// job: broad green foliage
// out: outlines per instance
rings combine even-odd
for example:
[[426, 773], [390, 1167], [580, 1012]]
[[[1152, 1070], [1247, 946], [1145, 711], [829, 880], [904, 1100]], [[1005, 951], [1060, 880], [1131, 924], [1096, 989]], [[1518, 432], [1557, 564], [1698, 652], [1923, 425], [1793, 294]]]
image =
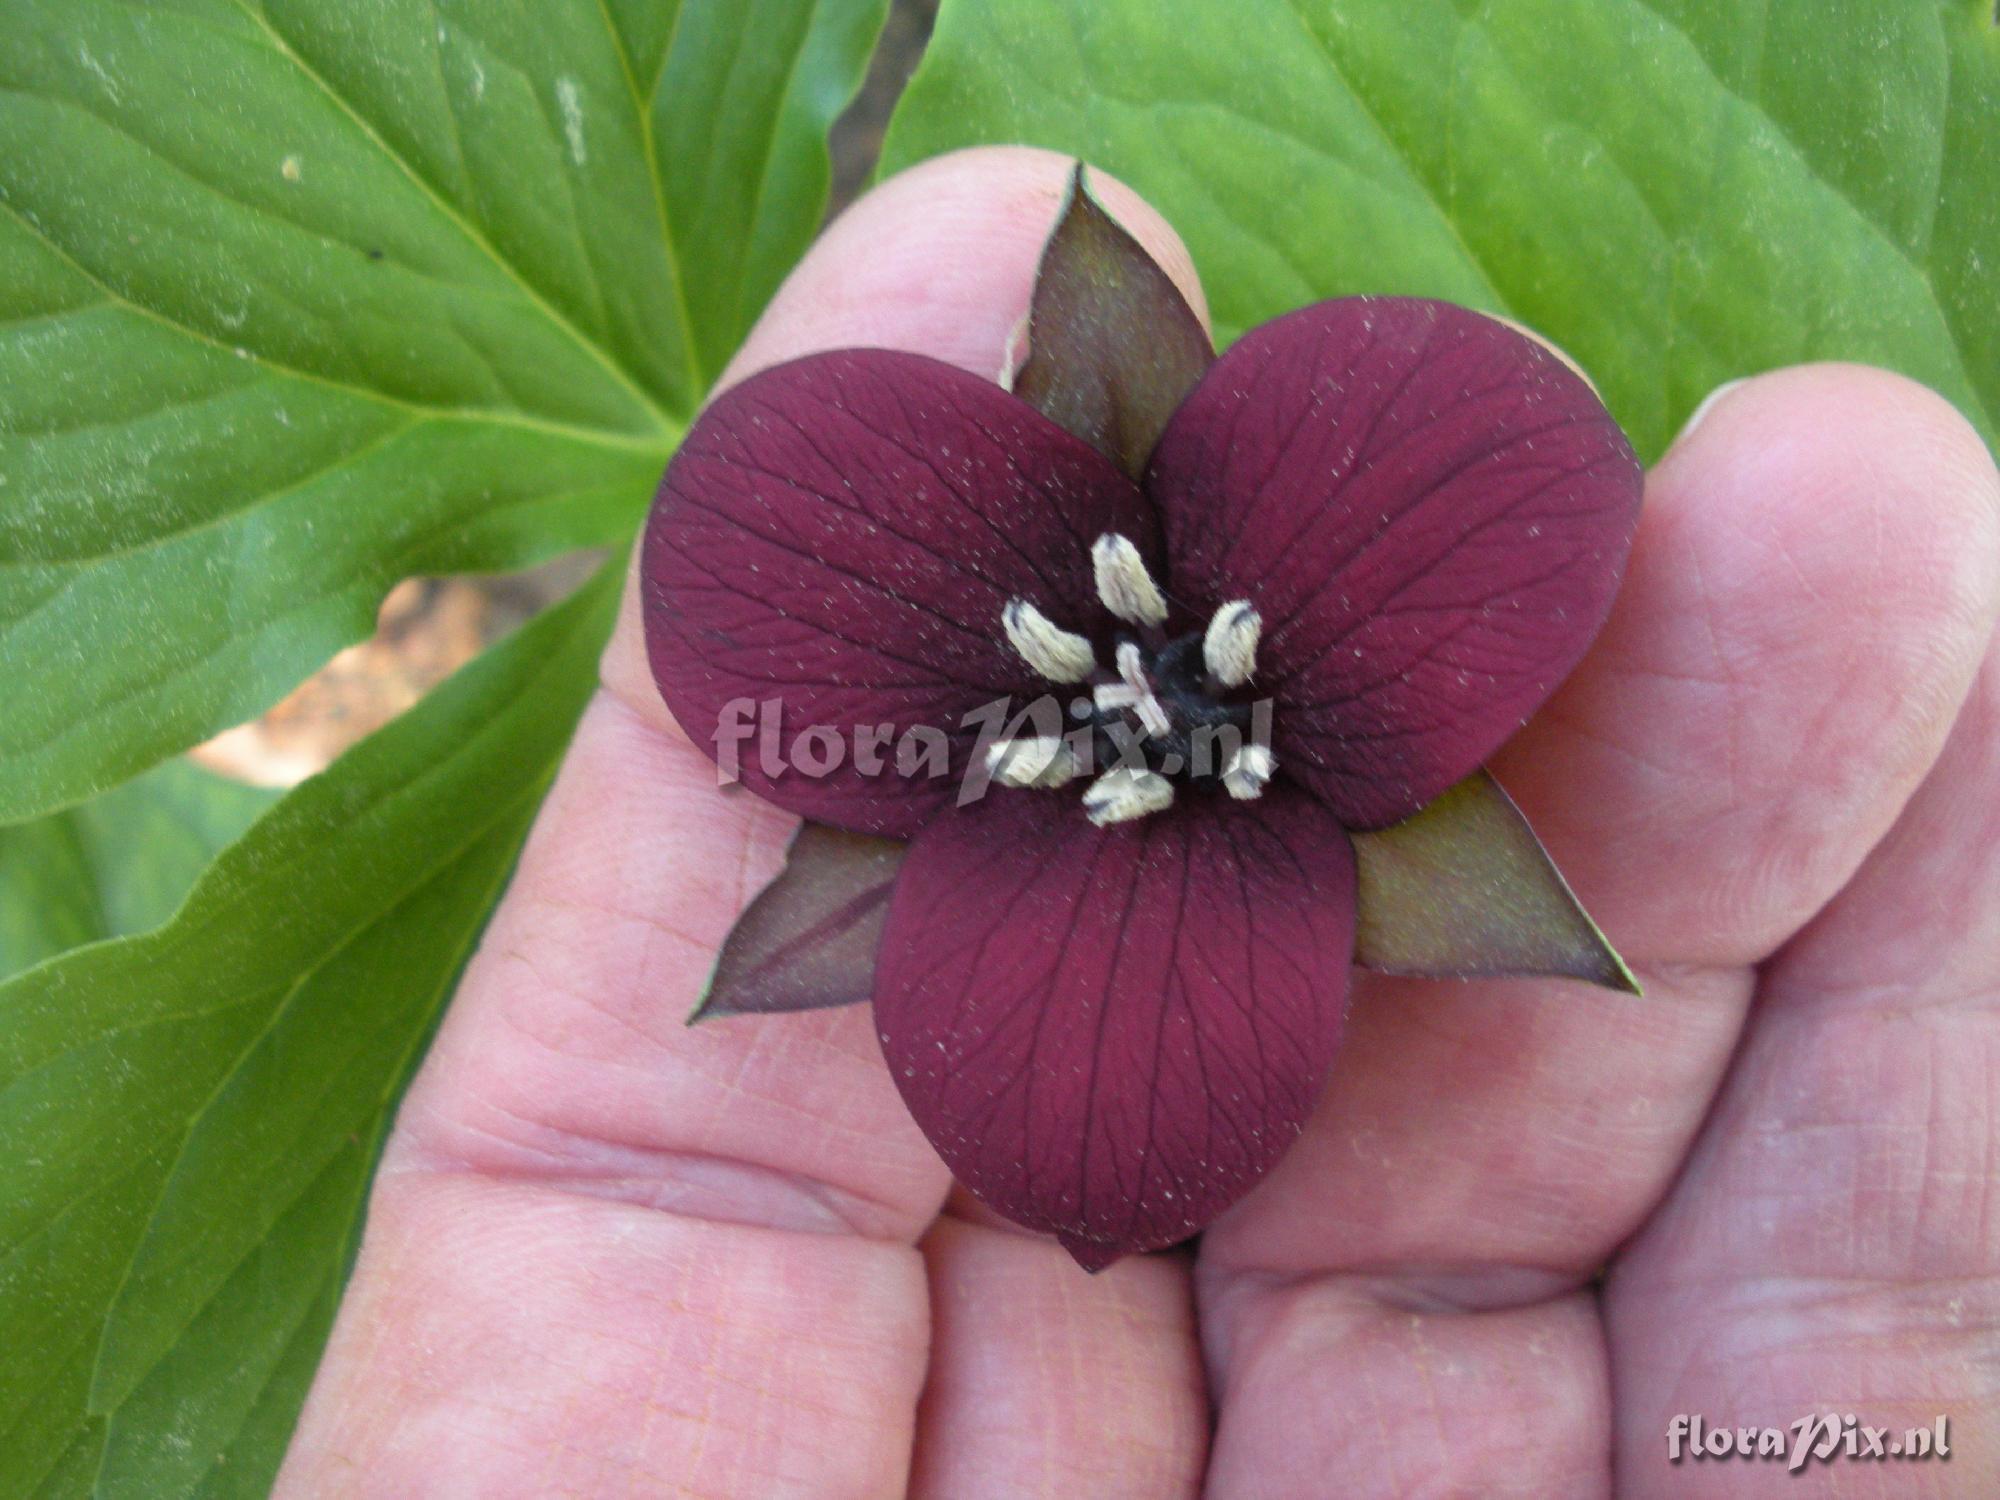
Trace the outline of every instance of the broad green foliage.
[[74, 809], [23, 824], [0, 827], [0, 980], [81, 943], [146, 931], [170, 918], [207, 863], [275, 799], [275, 793], [240, 785], [176, 761]]
[[343, 1277], [372, 1158], [393, 1101], [501, 882], [594, 680], [593, 665], [614, 613], [620, 570], [613, 564], [581, 595], [527, 627], [278, 805], [214, 863], [175, 920], [153, 934], [82, 949], [0, 986], [0, 1405], [0, 1495], [31, 1495], [60, 1467], [59, 1492], [142, 1497], [263, 1492], [310, 1375]]
[[174, 767], [94, 795], [271, 702], [370, 625], [387, 586], [407, 574], [515, 567], [580, 545], [625, 542], [704, 390], [816, 226], [827, 184], [824, 130], [860, 81], [885, 0], [7, 0], [0, 12], [0, 825], [0, 952], [0, 974], [100, 936], [158, 929], [66, 953], [0, 985], [0, 1495], [263, 1495], [330, 1326], [387, 1114], [493, 901], [590, 686], [617, 593], [617, 567], [269, 810], [187, 894], [196, 867], [261, 805]]
[[369, 0], [9, 0], [0, 23], [0, 658], [17, 664], [0, 724], [0, 822], [72, 803], [268, 705], [339, 647], [367, 633], [387, 586], [408, 573], [504, 568], [629, 534], [702, 390], [814, 228], [826, 185], [824, 129], [859, 80], [886, 0]]
[[1022, 140], [1081, 155], [1147, 193], [1191, 246], [1223, 338], [1313, 298], [1364, 291], [1431, 294], [1505, 313], [1554, 337], [1588, 368], [1646, 456], [1656, 455], [1704, 394], [1722, 380], [1795, 361], [1831, 357], [1875, 361], [1910, 373], [1951, 397], [1993, 442], [2000, 422], [2000, 35], [1989, 0], [1830, 0], [1805, 6], [1736, 0], [1248, 0], [1173, 7], [1170, 25], [1155, 0], [946, 0], [929, 54], [899, 108], [883, 170], [979, 140]]

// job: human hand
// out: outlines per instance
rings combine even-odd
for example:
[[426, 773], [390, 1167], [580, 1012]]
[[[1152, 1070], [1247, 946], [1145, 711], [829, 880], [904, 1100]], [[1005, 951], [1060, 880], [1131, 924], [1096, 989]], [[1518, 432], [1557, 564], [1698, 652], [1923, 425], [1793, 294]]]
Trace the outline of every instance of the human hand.
[[[1654, 470], [1624, 592], [1585, 664], [1493, 767], [1645, 983], [1643, 998], [1533, 980], [1444, 986], [1358, 975], [1348, 1036], [1317, 1116], [1280, 1166], [1199, 1243], [1085, 1276], [1056, 1244], [1004, 1225], [951, 1186], [887, 1078], [866, 1009], [681, 1025], [741, 905], [778, 869], [794, 820], [716, 780], [658, 701], [630, 596], [574, 747], [387, 1149], [357, 1270], [278, 1491], [283, 1495], [1124, 1496], [1608, 1495], [1816, 1493], [1816, 1486], [1990, 1496], [2000, 1482], [2000, 652], [2000, 480], [1976, 435], [1941, 399], [1883, 372], [1826, 365], [1762, 376], [1725, 394]], [[997, 371], [1059, 201], [1068, 163], [1041, 153], [992, 149], [946, 158], [891, 181], [840, 219], [780, 292], [726, 379], [820, 348], [877, 344]], [[1950, 1416], [1949, 1464], [1666, 1463], [1670, 1419], [1776, 1427], [1827, 1409], [1900, 1430]], [[1184, 252], [1155, 214], [1109, 182], [1101, 194], [1201, 305]]]

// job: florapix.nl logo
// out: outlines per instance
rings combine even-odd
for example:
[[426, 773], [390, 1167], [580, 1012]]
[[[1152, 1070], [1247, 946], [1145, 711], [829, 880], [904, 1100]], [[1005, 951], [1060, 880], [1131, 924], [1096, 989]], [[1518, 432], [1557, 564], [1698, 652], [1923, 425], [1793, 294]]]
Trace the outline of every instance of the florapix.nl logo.
[[768, 782], [794, 776], [817, 780], [843, 772], [868, 778], [959, 779], [958, 806], [978, 801], [996, 781], [1009, 786], [1053, 785], [1119, 770], [1192, 780], [1223, 779], [1247, 763], [1270, 765], [1272, 706], [1269, 698], [1234, 706], [1226, 719], [1161, 728], [1129, 716], [1108, 714], [1091, 698], [1044, 695], [1023, 702], [1007, 696], [979, 704], [950, 726], [926, 722], [796, 723], [780, 698], [737, 697], [722, 705], [714, 737], [718, 783], [727, 786], [741, 781], [748, 763]]

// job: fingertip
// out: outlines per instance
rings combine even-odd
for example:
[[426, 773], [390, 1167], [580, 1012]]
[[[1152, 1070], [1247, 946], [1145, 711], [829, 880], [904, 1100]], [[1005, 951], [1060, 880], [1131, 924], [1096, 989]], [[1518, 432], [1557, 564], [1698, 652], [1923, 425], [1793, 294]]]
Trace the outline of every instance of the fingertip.
[[1654, 468], [1625, 584], [1603, 633], [1574, 676], [1497, 765], [1569, 876], [1628, 953], [1677, 963], [1732, 964], [1761, 959], [1792, 935], [1847, 879], [1934, 762], [2000, 615], [2000, 483], [1978, 434], [1945, 400], [1907, 378], [1864, 366], [1821, 364], [1758, 375], [1723, 393]]
[[1685, 442], [1704, 422], [1717, 406], [1747, 382], [1747, 377], [1740, 377], [1719, 384], [1695, 406], [1675, 439], [1675, 445]]
[[1741, 518], [1764, 527], [1785, 526], [1806, 546], [1817, 542], [1853, 557], [1857, 535], [1869, 538], [1873, 561], [1893, 587], [1957, 609], [1980, 633], [2000, 609], [2000, 474], [1977, 429], [1949, 402], [1930, 388], [1894, 372], [1857, 364], [1819, 363], [1776, 371], [1721, 386], [1702, 404], [1660, 465], [1660, 489], [1669, 493], [1688, 486], [1734, 494], [1742, 505], [1762, 497], [1759, 511]]

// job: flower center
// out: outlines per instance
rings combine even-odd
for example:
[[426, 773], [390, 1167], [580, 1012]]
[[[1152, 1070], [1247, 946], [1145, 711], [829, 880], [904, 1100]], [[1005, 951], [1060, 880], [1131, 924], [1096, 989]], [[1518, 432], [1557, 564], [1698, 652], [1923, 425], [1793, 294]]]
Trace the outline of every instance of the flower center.
[[1134, 545], [1122, 535], [1105, 534], [1091, 547], [1096, 588], [1106, 609], [1129, 628], [1118, 631], [1106, 669], [1090, 639], [1059, 627], [1029, 600], [1011, 599], [1001, 614], [1009, 642], [1034, 672], [1053, 683], [1090, 688], [1071, 705], [1076, 727], [1059, 736], [1037, 735], [997, 740], [987, 751], [987, 769], [995, 781], [1010, 787], [1057, 787], [1095, 770], [1082, 798], [1086, 814], [1100, 826], [1131, 820], [1169, 807], [1178, 781], [1217, 782], [1235, 799], [1260, 797], [1275, 768], [1266, 716], [1239, 698], [1253, 672], [1262, 620], [1249, 600], [1229, 601], [1216, 610], [1204, 630], [1170, 638], [1164, 633], [1169, 608]]

